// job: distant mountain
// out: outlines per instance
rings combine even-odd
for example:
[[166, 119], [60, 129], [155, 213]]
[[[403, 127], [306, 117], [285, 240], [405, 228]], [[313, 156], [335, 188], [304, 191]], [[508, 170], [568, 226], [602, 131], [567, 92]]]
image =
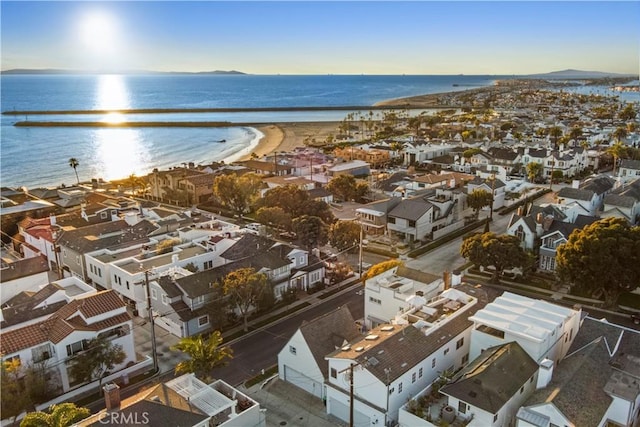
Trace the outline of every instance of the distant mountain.
[[583, 79], [606, 78], [631, 77], [635, 75], [595, 71], [586, 71], [580, 70], [568, 69], [566, 70], [556, 71], [547, 73], [527, 75], [526, 77], [550, 79]]
[[136, 70], [115, 70], [98, 72], [100, 71], [73, 70], [63, 69], [11, 69], [0, 71], [0, 73], [4, 75], [24, 75], [69, 74], [155, 74], [159, 75], [166, 74], [170, 75], [185, 74], [210, 75], [246, 75], [246, 73], [234, 70], [227, 71], [221, 70], [194, 72], [166, 72], [158, 71]]

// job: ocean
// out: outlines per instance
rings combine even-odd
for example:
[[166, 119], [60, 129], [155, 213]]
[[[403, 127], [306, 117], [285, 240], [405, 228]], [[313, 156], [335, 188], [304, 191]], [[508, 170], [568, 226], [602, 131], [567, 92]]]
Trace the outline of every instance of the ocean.
[[[424, 94], [457, 91], [491, 85], [498, 79], [514, 78], [510, 76], [421, 75], [417, 76], [320, 75], [316, 76], [267, 75], [1, 75], [0, 80], [0, 107], [1, 111], [146, 109], [161, 108], [232, 108], [369, 106], [383, 100]], [[247, 154], [263, 135], [252, 127], [208, 128], [112, 128], [14, 127], [14, 122], [23, 120], [54, 121], [111, 121], [124, 119], [113, 115], [29, 115], [0, 115], [0, 185], [11, 187], [25, 186], [29, 188], [44, 186], [73, 185], [76, 176], [67, 163], [72, 156], [80, 161], [77, 170], [81, 182], [97, 177], [107, 180], [148, 174], [153, 168], [165, 169], [187, 162], [203, 164], [221, 160], [231, 161]], [[342, 121], [348, 111], [282, 111], [274, 112], [145, 114], [126, 115], [126, 121], [227, 121], [239, 123], [310, 121]]]
[[[351, 105], [367, 106], [383, 100], [414, 95], [460, 90], [493, 84], [497, 76], [374, 76], [188, 75], [1, 75], [0, 80], [0, 106], [2, 111], [143, 109], [156, 108], [196, 108], [321, 107]], [[77, 171], [81, 182], [93, 178], [116, 179], [135, 174], [142, 177], [154, 168], [166, 169], [187, 162], [204, 164], [220, 160], [231, 161], [247, 153], [263, 135], [252, 127], [214, 128], [112, 128], [14, 127], [14, 123], [25, 119], [44, 121], [69, 120], [113, 121], [114, 116], [86, 115], [30, 115], [20, 116], [2, 115], [0, 133], [1, 185], [11, 187], [24, 186], [28, 188], [75, 184], [75, 176], [67, 161], [72, 157], [79, 160]], [[127, 116], [127, 120], [165, 121], [170, 120], [188, 120], [246, 122], [339, 121], [345, 117], [346, 111], [320, 111], [316, 112], [285, 112], [150, 114]]]

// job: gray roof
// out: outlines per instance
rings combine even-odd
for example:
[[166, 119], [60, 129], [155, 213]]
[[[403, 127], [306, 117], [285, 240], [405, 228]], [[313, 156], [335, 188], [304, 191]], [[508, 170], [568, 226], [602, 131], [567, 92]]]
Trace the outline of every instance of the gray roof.
[[609, 194], [604, 198], [604, 203], [607, 205], [629, 208], [633, 207], [634, 204], [640, 201], [640, 200], [634, 198], [629, 196], [624, 196], [617, 194]]
[[48, 263], [46, 257], [38, 256], [39, 257], [26, 258], [18, 260], [17, 261], [4, 264], [4, 261], [0, 272], [0, 282], [5, 283], [17, 279], [44, 272], [49, 270]]
[[538, 370], [538, 365], [522, 348], [517, 342], [511, 342], [506, 344], [489, 348], [484, 351], [473, 361], [456, 374], [449, 384], [440, 389], [441, 393], [448, 395], [493, 414], [498, 412]]
[[640, 170], [640, 160], [623, 159], [620, 164], [620, 168], [624, 168], [631, 169]]
[[[586, 317], [583, 322], [565, 358], [555, 367], [552, 380], [547, 387], [536, 391], [524, 404], [534, 410], [533, 406], [546, 403], [553, 403], [575, 426], [594, 427], [599, 425], [612, 400], [605, 390], [613, 391], [617, 388], [615, 395], [638, 394], [638, 384], [634, 380], [638, 374], [640, 350], [640, 334], [636, 331], [613, 324]], [[622, 374], [628, 377], [625, 385], [615, 381]], [[610, 351], [617, 351], [611, 357]]]
[[11, 298], [3, 304], [2, 309], [3, 320], [0, 324], [2, 328], [18, 324], [43, 316], [52, 314], [67, 304], [67, 300], [63, 300], [36, 308], [45, 300], [62, 288], [56, 284], [48, 284], [36, 292], [22, 292]]
[[436, 208], [433, 204], [421, 197], [403, 200], [394, 208], [388, 213], [389, 216], [413, 221], [417, 220], [426, 214], [431, 209]]
[[518, 157], [519, 153], [516, 151], [509, 149], [502, 148], [498, 147], [493, 147], [489, 149], [490, 155], [497, 159], [513, 161]]
[[599, 195], [611, 190], [615, 184], [615, 180], [609, 177], [605, 176], [596, 176], [598, 177], [589, 178], [580, 184], [580, 189], [586, 190], [590, 190], [594, 192]]
[[[363, 364], [368, 361], [367, 369], [382, 382], [388, 385], [413, 368], [427, 357], [449, 343], [464, 331], [473, 326], [473, 322], [468, 320], [467, 315], [457, 317], [449, 321], [435, 332], [427, 336], [411, 325], [405, 326], [394, 325], [394, 330], [390, 332], [380, 332], [379, 343], [370, 345], [377, 342], [359, 339], [351, 342], [351, 349], [347, 351], [338, 350], [328, 355], [328, 357], [334, 357], [349, 358]], [[477, 298], [478, 302], [465, 313], [470, 317], [496, 297], [496, 292], [483, 288], [475, 288], [469, 285], [459, 285], [457, 289]], [[370, 346], [367, 350], [356, 353], [353, 349], [359, 346], [359, 342], [363, 346]], [[372, 356], [379, 362], [374, 365], [370, 363]], [[369, 332], [380, 331], [380, 327]], [[390, 375], [385, 371], [390, 369]]]
[[491, 188], [497, 189], [505, 186], [506, 184], [499, 179], [492, 180], [488, 178], [484, 179], [478, 176], [476, 176], [473, 180], [468, 182], [468, 184], [470, 184], [474, 186], [480, 186], [484, 184]]
[[317, 199], [327, 197], [331, 195], [332, 193], [327, 190], [326, 188], [322, 187], [317, 187], [319, 188], [314, 188], [310, 190], [306, 190], [309, 195], [311, 199]]
[[349, 309], [344, 305], [328, 313], [309, 321], [304, 321], [299, 328], [315, 360], [325, 379], [328, 378], [328, 364], [325, 358], [326, 355], [341, 347], [345, 344], [361, 336]]
[[[225, 276], [231, 272], [241, 268], [250, 267], [251, 263], [247, 260], [240, 260], [240, 261], [229, 263], [212, 269], [199, 272], [179, 278], [175, 280], [171, 279], [172, 283], [184, 292], [188, 297], [193, 298], [211, 293], [212, 292], [212, 284], [222, 280]], [[162, 284], [166, 284], [166, 281], [161, 281], [160, 284], [165, 289]]]
[[386, 214], [398, 205], [402, 200], [401, 198], [397, 197], [390, 197], [392, 198], [371, 202], [360, 207], [384, 213]]
[[68, 248], [82, 254], [101, 249], [122, 247], [133, 242], [145, 242], [149, 241], [148, 235], [158, 228], [146, 220], [141, 221], [134, 226], [130, 226], [123, 220], [101, 223], [75, 230], [64, 231], [57, 242], [59, 246]]
[[529, 229], [531, 231], [535, 233], [536, 231], [536, 223], [532, 215], [525, 216], [521, 216], [514, 213], [512, 216], [508, 225], [508, 228], [515, 224], [518, 220], [522, 219], [524, 223]]
[[558, 192], [557, 196], [560, 198], [566, 198], [575, 200], [590, 201], [594, 198], [595, 192], [590, 190], [577, 189], [570, 187], [564, 187]]

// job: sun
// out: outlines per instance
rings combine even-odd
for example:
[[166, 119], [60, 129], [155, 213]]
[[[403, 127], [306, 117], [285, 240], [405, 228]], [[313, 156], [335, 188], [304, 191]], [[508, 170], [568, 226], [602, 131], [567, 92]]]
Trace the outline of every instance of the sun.
[[94, 53], [107, 53], [113, 50], [117, 42], [118, 31], [117, 27], [117, 23], [113, 16], [107, 12], [103, 11], [93, 11], [86, 14], [80, 18], [79, 27], [79, 39], [88, 49]]

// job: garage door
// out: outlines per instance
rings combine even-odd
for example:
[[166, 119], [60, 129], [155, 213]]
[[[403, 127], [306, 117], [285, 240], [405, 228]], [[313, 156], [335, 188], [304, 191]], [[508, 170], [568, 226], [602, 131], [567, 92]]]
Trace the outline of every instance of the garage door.
[[[334, 398], [330, 398], [329, 406], [330, 414], [344, 421], [349, 423], [350, 419], [349, 406], [339, 401]], [[368, 416], [354, 409], [354, 426], [369, 426], [371, 421]]]
[[285, 365], [285, 381], [289, 382], [319, 398], [323, 398], [323, 384], [312, 379], [306, 376], [300, 372], [293, 369]]

